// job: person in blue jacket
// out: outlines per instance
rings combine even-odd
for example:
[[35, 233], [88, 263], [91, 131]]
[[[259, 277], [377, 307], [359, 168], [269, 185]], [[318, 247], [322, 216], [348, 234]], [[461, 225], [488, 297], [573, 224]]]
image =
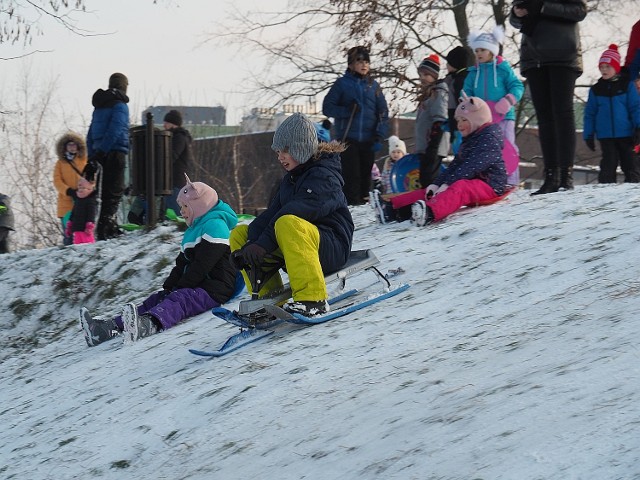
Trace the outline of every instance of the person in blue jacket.
[[344, 191], [349, 205], [360, 205], [366, 203], [365, 199], [368, 195], [375, 152], [381, 149], [382, 143], [386, 138], [388, 129], [388, 107], [380, 86], [370, 75], [370, 58], [368, 48], [358, 45], [348, 51], [348, 67], [344, 75], [336, 80], [323, 101], [323, 114], [334, 118], [335, 138], [346, 143], [347, 149], [341, 154], [342, 174], [344, 178]]
[[[286, 310], [309, 316], [325, 313], [329, 309], [325, 275], [338, 270], [345, 265], [350, 255], [354, 229], [353, 221], [342, 189], [344, 183], [340, 169], [340, 155], [345, 146], [339, 142], [319, 142], [314, 124], [302, 113], [294, 113], [279, 126], [274, 135], [272, 148], [277, 154], [278, 160], [286, 172], [274, 197], [266, 210], [248, 225], [238, 225], [230, 234], [230, 245], [235, 265], [241, 268], [249, 292], [256, 293], [261, 297], [283, 288], [282, 279], [278, 272], [266, 279], [257, 292], [253, 292], [253, 287], [245, 269], [273, 270], [273, 260], [279, 260], [284, 263], [292, 291], [292, 299], [283, 306]], [[240, 256], [243, 265], [237, 264]]]
[[583, 138], [590, 149], [595, 152], [595, 137], [599, 140], [602, 152], [598, 179], [599, 183], [616, 183], [617, 177], [616, 170], [619, 164], [625, 176], [625, 182], [634, 183], [640, 182], [640, 166], [633, 152], [633, 147], [640, 142], [640, 98], [634, 84], [627, 75], [621, 75], [620, 56], [617, 45], [611, 44], [599, 60], [600, 79], [591, 87], [584, 113], [584, 123]]
[[126, 157], [129, 151], [129, 111], [128, 106], [129, 98], [126, 94], [128, 85], [128, 78], [123, 73], [115, 73], [110, 76], [107, 90], [99, 89], [93, 94], [92, 101], [94, 108], [86, 142], [89, 160], [86, 169], [85, 177], [93, 182], [98, 163], [101, 167], [101, 178], [97, 179], [99, 192], [101, 192], [101, 206], [97, 229], [97, 240], [104, 240], [118, 236], [122, 233], [119, 229], [116, 215], [124, 190], [124, 174], [126, 163]]

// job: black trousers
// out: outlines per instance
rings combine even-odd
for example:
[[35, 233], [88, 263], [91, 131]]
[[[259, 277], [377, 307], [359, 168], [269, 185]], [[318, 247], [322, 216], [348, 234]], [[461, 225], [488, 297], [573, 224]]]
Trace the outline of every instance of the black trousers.
[[101, 196], [102, 200], [100, 218], [110, 218], [114, 217], [117, 211], [124, 192], [124, 177], [126, 162], [126, 153], [115, 151], [111, 151], [101, 160], [102, 170], [102, 186]]
[[633, 152], [633, 141], [631, 137], [623, 137], [621, 138], [613, 138], [601, 139], [600, 143], [602, 154], [602, 158], [600, 164], [600, 172], [598, 178], [599, 183], [617, 183], [617, 178], [616, 170], [619, 164], [625, 176], [625, 182], [630, 183], [640, 183], [640, 167], [639, 162]]
[[360, 205], [365, 203], [364, 199], [368, 196], [371, 183], [371, 171], [374, 161], [374, 152], [372, 149], [372, 142], [358, 142], [353, 140], [347, 139], [347, 149], [341, 155], [342, 175], [345, 183], [343, 189], [346, 198], [349, 205]]
[[559, 67], [545, 66], [526, 70], [526, 76], [530, 87], [531, 97], [538, 121], [539, 137], [545, 169], [571, 168], [574, 163], [576, 144], [575, 119], [573, 100], [577, 72], [568, 67]]

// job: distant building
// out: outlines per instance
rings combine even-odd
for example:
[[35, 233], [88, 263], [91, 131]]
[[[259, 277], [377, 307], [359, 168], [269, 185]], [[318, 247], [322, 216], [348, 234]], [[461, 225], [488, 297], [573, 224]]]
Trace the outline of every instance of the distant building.
[[320, 122], [326, 118], [321, 112], [318, 112], [315, 102], [305, 105], [300, 105], [290, 104], [284, 105], [279, 109], [267, 107], [257, 108], [253, 108], [249, 114], [243, 117], [240, 125], [242, 133], [254, 133], [270, 131], [275, 131], [282, 122], [293, 113], [298, 112], [306, 114], [313, 122]]
[[214, 107], [192, 106], [152, 106], [142, 112], [142, 125], [146, 124], [146, 117], [148, 112], [152, 112], [154, 125], [161, 125], [166, 113], [173, 109], [180, 111], [183, 117], [183, 125], [186, 127], [190, 125], [215, 125], [217, 126], [226, 125], [226, 109], [221, 106]]

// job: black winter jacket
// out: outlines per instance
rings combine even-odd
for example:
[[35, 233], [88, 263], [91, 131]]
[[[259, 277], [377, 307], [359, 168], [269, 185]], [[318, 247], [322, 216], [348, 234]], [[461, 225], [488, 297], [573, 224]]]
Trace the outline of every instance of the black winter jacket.
[[520, 30], [522, 34], [520, 57], [520, 68], [523, 76], [527, 77], [527, 71], [531, 69], [549, 66], [570, 68], [581, 74], [583, 70], [579, 24], [587, 15], [587, 6], [585, 0], [531, 0], [528, 7], [529, 15], [522, 17], [517, 17], [512, 10], [509, 19], [511, 25]]
[[185, 173], [191, 178], [193, 178], [193, 167], [192, 138], [190, 132], [180, 126], [170, 130], [172, 133], [172, 162], [173, 188], [181, 188], [185, 183]]
[[297, 216], [317, 226], [320, 234], [320, 262], [325, 275], [338, 270], [345, 264], [350, 254], [354, 229], [353, 221], [342, 189], [344, 182], [341, 172], [340, 157], [338, 153], [326, 152], [286, 173], [280, 184], [279, 190], [266, 210], [249, 224], [248, 241], [258, 243], [270, 253], [278, 248], [274, 229], [276, 220], [288, 214]]

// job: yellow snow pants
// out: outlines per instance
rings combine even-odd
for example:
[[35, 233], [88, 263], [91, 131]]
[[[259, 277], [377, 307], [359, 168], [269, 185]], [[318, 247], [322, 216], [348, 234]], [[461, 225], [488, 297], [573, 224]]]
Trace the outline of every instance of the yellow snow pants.
[[[284, 215], [275, 222], [275, 230], [276, 238], [279, 248], [269, 253], [284, 259], [294, 301], [318, 301], [327, 299], [327, 289], [319, 258], [320, 235], [317, 227], [311, 223], [294, 215]], [[233, 229], [230, 235], [230, 247], [232, 252], [239, 250], [246, 244], [248, 237], [248, 225], [242, 224]], [[260, 297], [264, 296], [273, 291], [280, 289], [283, 285], [281, 275], [276, 272], [262, 287], [258, 293]], [[243, 269], [242, 274], [249, 292], [252, 293], [250, 280]]]

